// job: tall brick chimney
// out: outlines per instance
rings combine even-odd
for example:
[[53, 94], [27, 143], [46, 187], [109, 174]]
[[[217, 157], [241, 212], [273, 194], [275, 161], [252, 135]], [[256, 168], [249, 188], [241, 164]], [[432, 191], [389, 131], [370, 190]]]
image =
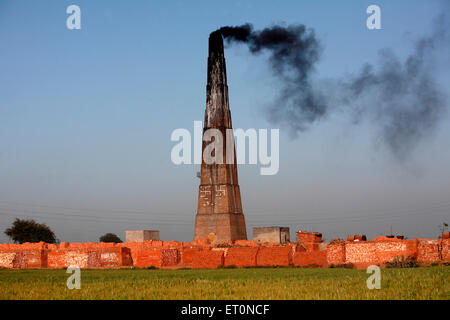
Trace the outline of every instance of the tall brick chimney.
[[[210, 128], [218, 129], [222, 133], [223, 141], [223, 159], [222, 163], [207, 164], [202, 156], [202, 160], [197, 213], [196, 217], [194, 239], [203, 238], [212, 238], [217, 242], [241, 240], [247, 240], [245, 221], [242, 209], [236, 162], [235, 151], [233, 164], [226, 164], [226, 146], [231, 144], [234, 151], [234, 141], [227, 141], [234, 138], [227, 135], [226, 130], [232, 128], [231, 116], [229, 108], [228, 91], [226, 72], [226, 68], [222, 35], [218, 32], [212, 32], [209, 38], [209, 48], [206, 107], [203, 133]], [[202, 155], [207, 145], [212, 142], [202, 141]]]

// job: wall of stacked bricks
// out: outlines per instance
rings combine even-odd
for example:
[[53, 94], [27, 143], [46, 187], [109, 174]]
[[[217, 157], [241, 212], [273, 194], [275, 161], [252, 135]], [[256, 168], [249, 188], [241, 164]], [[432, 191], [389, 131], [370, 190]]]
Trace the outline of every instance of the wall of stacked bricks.
[[450, 262], [450, 241], [448, 232], [443, 234], [441, 239], [420, 239], [404, 240], [395, 238], [379, 237], [369, 241], [359, 239], [355, 236], [349, 240], [336, 239], [328, 243], [323, 242], [320, 234], [307, 233], [303, 231], [298, 233], [298, 241], [285, 244], [267, 243], [260, 244], [254, 241], [241, 240], [219, 246], [211, 245], [207, 239], [198, 239], [194, 242], [160, 241], [128, 242], [118, 244], [110, 243], [71, 243], [63, 242], [58, 245], [42, 243], [0, 244], [0, 268], [19, 269], [47, 268], [52, 269], [66, 268], [72, 265], [82, 268], [128, 268], [132, 267], [143, 268], [151, 267], [164, 268], [202, 268], [267, 266], [325, 267], [350, 265], [356, 268], [364, 268], [370, 265], [381, 265], [401, 256], [415, 258], [420, 265], [444, 262]]

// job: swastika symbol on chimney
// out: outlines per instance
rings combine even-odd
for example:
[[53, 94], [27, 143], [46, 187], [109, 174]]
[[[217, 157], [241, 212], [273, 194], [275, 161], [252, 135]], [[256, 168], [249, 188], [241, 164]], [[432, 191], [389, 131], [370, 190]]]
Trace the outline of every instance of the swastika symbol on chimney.
[[210, 206], [211, 204], [211, 197], [212, 193], [211, 190], [211, 186], [200, 186], [199, 191], [199, 197], [202, 201], [202, 203], [203, 207]]
[[216, 185], [215, 188], [215, 195], [216, 199], [218, 196], [218, 198], [223, 197], [226, 195], [226, 186], [224, 185]]

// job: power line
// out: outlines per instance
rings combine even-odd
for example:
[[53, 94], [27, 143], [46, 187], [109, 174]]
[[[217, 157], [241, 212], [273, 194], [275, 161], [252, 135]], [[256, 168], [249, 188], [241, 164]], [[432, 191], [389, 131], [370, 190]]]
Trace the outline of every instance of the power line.
[[167, 213], [159, 212], [157, 213], [145, 211], [134, 211], [109, 209], [104, 209], [82, 208], [78, 208], [61, 206], [57, 205], [39, 204], [33, 203], [35, 204], [7, 201], [1, 201], [0, 199], [0, 203], [10, 204], [29, 207], [40, 207], [54, 209], [60, 209], [74, 211], [82, 212], [113, 213], [129, 214], [146, 215], [152, 214], [153, 215], [180, 215], [177, 213]]
[[86, 218], [76, 218], [64, 216], [35, 215], [19, 214], [18, 213], [14, 214], [9, 213], [0, 211], [0, 216], [19, 217], [35, 218], [48, 219], [56, 219], [73, 221], [86, 222], [100, 222], [104, 223], [106, 222], [110, 223], [133, 224], [143, 224], [166, 225], [192, 225], [192, 223], [178, 222], [162, 222], [142, 220], [143, 221], [128, 221], [106, 218], [102, 219], [96, 218], [98, 219]]
[[[141, 218], [125, 217], [103, 216], [81, 215], [73, 214], [69, 214], [58, 212], [52, 212], [34, 211], [19, 209], [4, 208], [0, 207], [0, 210], [6, 211], [10, 211], [24, 213], [39, 214], [43, 214], [53, 216], [75, 217], [82, 218], [92, 218], [109, 220], [110, 219], [123, 220], [127, 221], [134, 220], [139, 222], [140, 221], [149, 221], [149, 219], [147, 218]], [[170, 222], [173, 220], [165, 219], [158, 219], [158, 221], [165, 221]], [[177, 219], [178, 222], [181, 219]]]
[[[40, 215], [32, 214], [34, 215], [15, 213], [13, 214], [9, 212], [0, 211], [0, 215], [4, 216], [17, 217], [39, 218], [46, 219], [55, 219], [85, 222], [93, 222], [131, 224], [143, 224], [166, 225], [187, 225], [191, 226], [193, 222], [184, 221], [154, 220], [138, 219], [134, 219], [103, 217], [76, 216], [56, 215], [48, 214]], [[261, 224], [305, 224], [327, 223], [326, 224], [357, 222], [384, 219], [388, 220], [399, 218], [403, 217], [398, 215], [396, 216], [390, 216], [386, 217], [382, 216], [363, 217], [347, 219], [343, 218], [335, 218], [327, 219], [329, 218], [303, 220], [299, 221], [295, 220], [283, 221], [284, 220], [265, 221], [257, 220], [248, 226], [257, 226]], [[422, 215], [422, 212], [414, 215]], [[246, 219], [250, 221], [254, 220]]]
[[[59, 206], [55, 205], [41, 204], [36, 204], [26, 203], [7, 201], [1, 201], [0, 199], [0, 203], [12, 204], [21, 206], [36, 207], [41, 207], [59, 209], [69, 210], [73, 211], [90, 212], [117, 213], [124, 214], [151, 215], [166, 215], [164, 216], [172, 215], [181, 216], [185, 214], [180, 213], [169, 213], [142, 211], [131, 211], [108, 209], [101, 209], [79, 208]], [[413, 209], [412, 212], [410, 208], [404, 209], [397, 209], [390, 211], [385, 212], [381, 214], [404, 213], [423, 211], [429, 211], [430, 209], [443, 208], [450, 207], [450, 202], [445, 204], [437, 205], [430, 207], [419, 209]], [[370, 212], [363, 215], [351, 216], [341, 217], [344, 218], [356, 218], [366, 216], [375, 213]], [[321, 212], [319, 213], [315, 213], [312, 215], [328, 215], [327, 213]], [[298, 214], [283, 214], [283, 216], [298, 216]], [[353, 212], [362, 212], [359, 210], [353, 210]], [[350, 212], [347, 209], [346, 212]], [[337, 214], [334, 211], [333, 214]]]
[[[157, 219], [157, 220], [145, 218], [100, 216], [82, 215], [69, 213], [33, 211], [21, 209], [3, 208], [0, 207], [0, 210], [4, 210], [0, 215], [9, 216], [21, 216], [41, 218], [55, 218], [59, 219], [84, 221], [101, 222], [128, 223], [126, 222], [143, 223], [166, 225], [192, 225], [190, 221], [177, 218], [176, 221], [165, 219]], [[381, 213], [374, 213], [356, 216], [332, 217], [303, 218], [296, 216], [302, 220], [284, 220], [279, 217], [293, 216], [284, 214], [273, 218], [276, 221], [268, 220], [264, 220], [262, 216], [258, 215], [256, 221], [261, 224], [268, 223], [308, 224], [321, 223], [329, 223], [356, 222], [372, 220], [397, 218], [405, 216], [412, 216], [423, 215], [433, 209], [450, 207], [450, 203], [443, 205], [438, 205], [426, 208], [405, 211], [405, 209]], [[82, 208], [77, 209], [59, 206], [55, 206], [40, 204], [27, 204], [9, 201], [0, 201], [0, 203], [7, 203], [21, 206], [36, 207], [42, 207], [55, 209], [76, 210], [83, 212], [112, 212], [124, 214], [131, 213], [149, 216], [158, 215], [154, 213], [139, 211], [134, 211], [102, 210]], [[18, 214], [13, 214], [9, 211], [24, 213], [30, 213], [34, 215]], [[247, 220], [252, 220], [253, 215], [247, 215]], [[171, 214], [174, 215], [188, 217], [184, 214]]]
[[[427, 214], [421, 210], [405, 212], [401, 214], [394, 214], [388, 213], [380, 214], [376, 214], [361, 216], [332, 217], [326, 217], [309, 219], [293, 220], [287, 220], [279, 219], [278, 217], [274, 217], [278, 223], [283, 223], [283, 221], [295, 222], [304, 223], [319, 223], [324, 222], [328, 223], [339, 222], [349, 222], [347, 221], [353, 222], [381, 219], [400, 218], [405, 217], [420, 216], [424, 216]], [[258, 220], [259, 221], [273, 221], [271, 220]], [[433, 215], [437, 212], [434, 212]]]
[[[382, 213], [380, 214], [387, 215], [391, 214], [404, 213], [415, 212], [419, 211], [423, 212], [435, 209], [444, 208], [449, 208], [450, 210], [450, 203], [445, 203], [447, 204], [435, 205], [430, 207], [422, 208], [415, 208], [413, 209], [409, 208], [399, 209], [395, 209], [387, 211], [377, 211], [377, 213], [371, 212], [365, 212], [365, 214], [354, 216], [347, 216], [348, 218], [366, 216], [368, 215]], [[320, 213], [307, 214], [310, 215], [328, 215], [328, 213], [322, 212], [318, 212]], [[296, 214], [283, 214], [283, 216], [299, 216]], [[361, 210], [354, 210], [353, 212], [356, 212], [361, 213]], [[345, 212], [352, 212], [350, 211], [346, 210]], [[337, 212], [333, 212], [334, 215]]]

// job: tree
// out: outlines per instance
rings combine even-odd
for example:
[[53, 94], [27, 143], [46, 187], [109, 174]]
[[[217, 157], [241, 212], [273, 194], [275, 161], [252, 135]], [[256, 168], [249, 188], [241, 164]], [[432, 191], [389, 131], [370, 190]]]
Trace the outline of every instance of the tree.
[[42, 241], [48, 243], [56, 243], [56, 238], [54, 233], [47, 225], [38, 223], [33, 220], [26, 220], [16, 219], [10, 228], [6, 229], [4, 233], [9, 237], [16, 243], [20, 243], [21, 244], [27, 242], [38, 242]]
[[116, 243], [120, 243], [123, 241], [115, 234], [111, 233], [107, 233], [99, 238], [99, 242], [109, 242]]

